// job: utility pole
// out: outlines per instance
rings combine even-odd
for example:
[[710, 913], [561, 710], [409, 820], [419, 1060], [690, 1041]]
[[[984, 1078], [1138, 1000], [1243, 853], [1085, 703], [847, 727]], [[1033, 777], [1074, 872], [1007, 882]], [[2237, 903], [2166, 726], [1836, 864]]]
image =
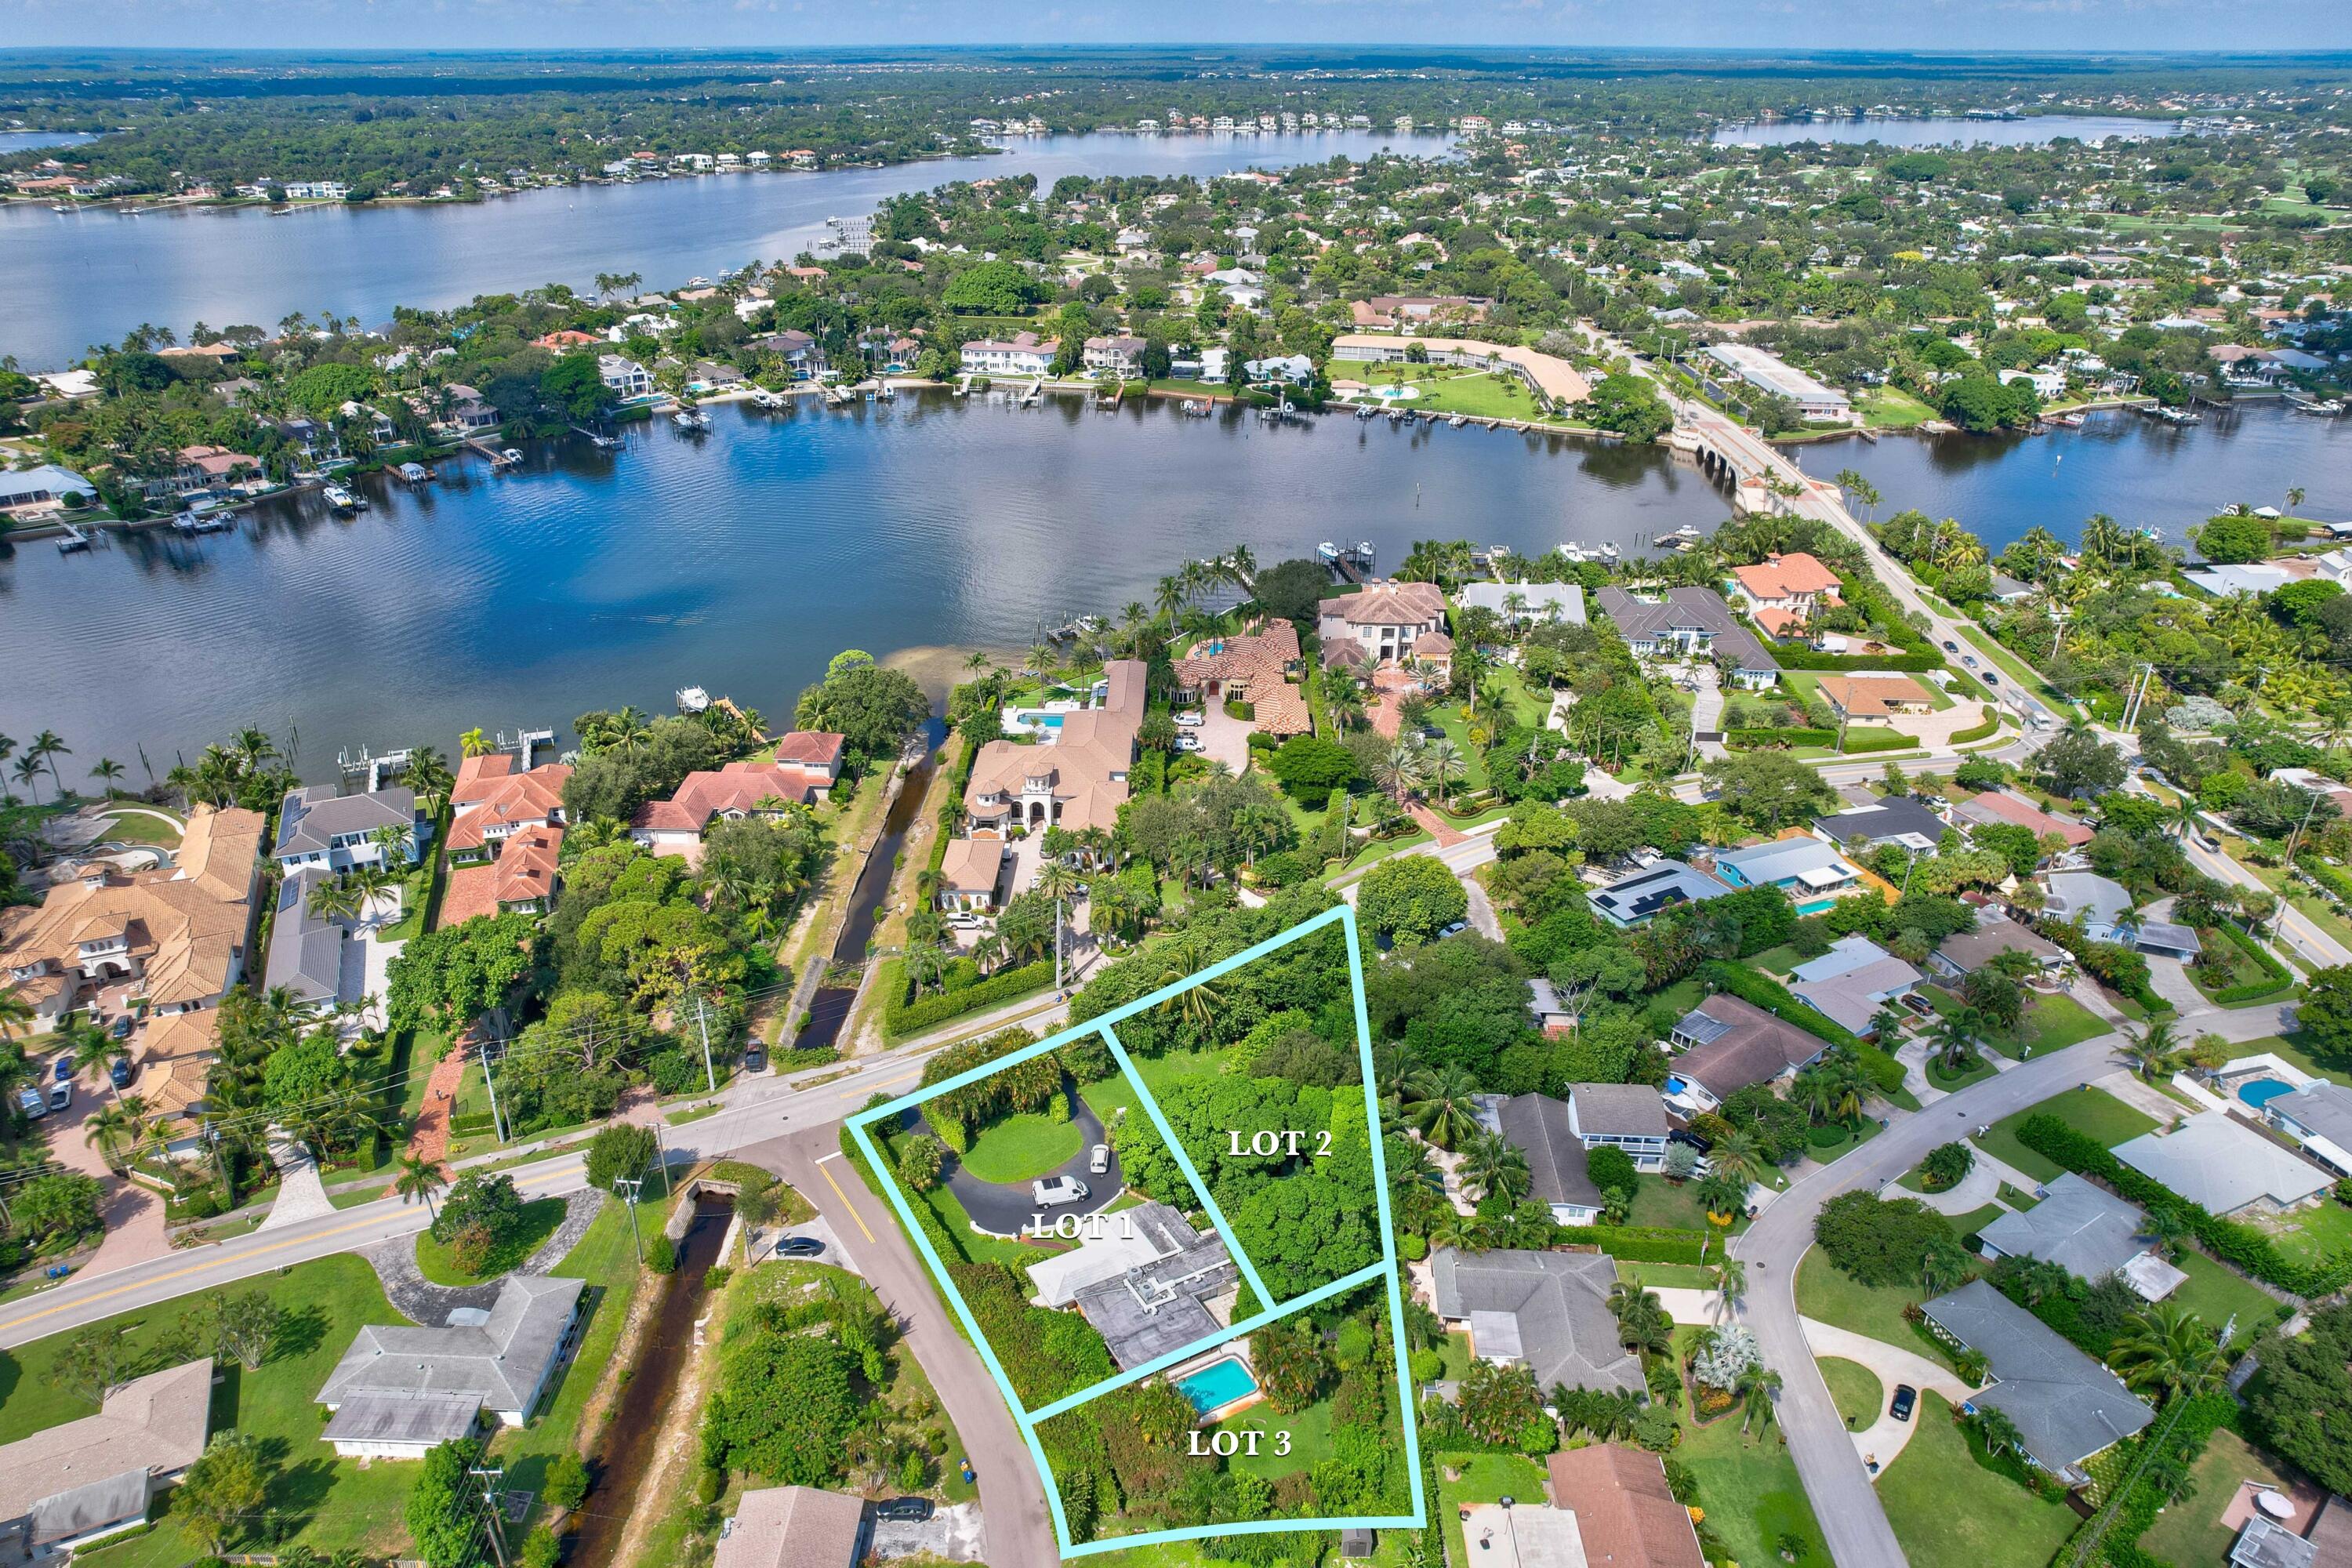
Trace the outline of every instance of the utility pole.
[[2053, 606], [2052, 613], [2053, 626], [2053, 638], [2050, 658], [2054, 659], [2058, 654], [2063, 636], [2064, 618], [2062, 609]]
[[709, 1037], [708, 1028], [706, 1005], [697, 993], [694, 996], [694, 1004], [703, 1055], [705, 1059], [707, 1082], [709, 1092], [716, 1092], [715, 1070], [712, 1065]]
[[638, 1194], [643, 1184], [641, 1179], [615, 1178], [614, 1185], [615, 1194], [623, 1198], [628, 1208], [633, 1240], [639, 1266], [643, 1265], [642, 1245], [636, 1226], [635, 1212]]
[[499, 1488], [503, 1477], [502, 1468], [469, 1468], [468, 1474], [481, 1479], [484, 1484], [483, 1501], [488, 1516], [488, 1541], [499, 1568], [508, 1568], [499, 1500]]
[[478, 1050], [483, 1069], [486, 1087], [493, 1113], [494, 1129], [500, 1142], [504, 1142], [507, 1137], [496, 1093], [490, 1060], [487, 1051], [488, 1040], [478, 1040]]
[[667, 1170], [666, 1147], [663, 1142], [663, 1123], [658, 1118], [651, 1124], [656, 1142], [657, 1158], [664, 1179], [666, 1199], [673, 1195], [671, 1179]]

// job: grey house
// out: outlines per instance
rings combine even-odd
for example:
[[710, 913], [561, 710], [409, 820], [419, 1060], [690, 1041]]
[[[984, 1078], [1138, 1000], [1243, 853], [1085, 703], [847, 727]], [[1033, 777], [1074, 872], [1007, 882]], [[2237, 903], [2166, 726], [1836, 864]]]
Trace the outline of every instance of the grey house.
[[1634, 655], [1717, 656], [1728, 659], [1735, 685], [1754, 689], [1767, 689], [1778, 682], [1780, 667], [1718, 593], [1709, 587], [1684, 586], [1670, 589], [1663, 601], [1637, 599], [1622, 588], [1611, 586], [1600, 589], [1596, 601]]
[[1121, 1370], [1130, 1369], [1213, 1335], [1223, 1326], [1206, 1302], [1234, 1287], [1239, 1274], [1223, 1237], [1215, 1232], [1200, 1233], [1168, 1205], [1149, 1205], [1159, 1213], [1137, 1222], [1149, 1237], [1153, 1255], [1108, 1277], [1076, 1286], [1071, 1296], [1077, 1310], [1100, 1334]]
[[2047, 1184], [2042, 1199], [2029, 1210], [2006, 1212], [1979, 1233], [1981, 1252], [1986, 1258], [2021, 1257], [2054, 1263], [2088, 1282], [2116, 1273], [2147, 1300], [2161, 1300], [2185, 1282], [2187, 1275], [2151, 1251], [2140, 1230], [2145, 1215], [2140, 1208], [2070, 1172]]
[[1614, 1260], [1603, 1254], [1520, 1251], [1466, 1252], [1442, 1247], [1431, 1258], [1435, 1310], [1450, 1326], [1468, 1328], [1473, 1352], [1489, 1362], [1529, 1366], [1546, 1394], [1555, 1386], [1642, 1393], [1646, 1388], [1639, 1362], [1618, 1342], [1618, 1323], [1607, 1306], [1608, 1292], [1616, 1280]]
[[1861, 839], [1873, 847], [1891, 842], [1925, 853], [1936, 850], [1949, 824], [1912, 796], [1888, 796], [1882, 803], [1815, 818], [1811, 827], [1816, 837], [1841, 847]]
[[2342, 1175], [2352, 1176], [2352, 1090], [2326, 1080], [2313, 1080], [2291, 1093], [2272, 1098], [2263, 1108], [2273, 1125], [2295, 1139], [2306, 1153]]
[[[307, 866], [285, 878], [280, 887], [264, 974], [265, 989], [288, 989], [302, 1005], [324, 1011], [342, 1001], [357, 1001], [363, 974], [347, 983], [345, 973], [347, 933], [341, 922], [311, 912], [310, 894], [331, 876], [322, 867]], [[355, 951], [349, 955], [358, 959], [363, 955]]]
[[1513, 1097], [1480, 1096], [1476, 1118], [1483, 1127], [1504, 1137], [1525, 1155], [1529, 1172], [1529, 1196], [1549, 1206], [1557, 1224], [1584, 1226], [1599, 1221], [1604, 1198], [1587, 1171], [1587, 1147], [1576, 1132], [1567, 1103], [1551, 1097], [1532, 1093]]
[[455, 1310], [442, 1328], [372, 1324], [362, 1328], [316, 1398], [334, 1415], [321, 1435], [343, 1455], [394, 1458], [420, 1458], [438, 1443], [467, 1436], [484, 1410], [507, 1426], [523, 1426], [572, 1341], [583, 1279], [514, 1274], [504, 1282], [492, 1308]]
[[41, 1430], [0, 1448], [0, 1564], [65, 1555], [106, 1537], [144, 1525], [153, 1498], [202, 1455], [207, 1438], [213, 1386], [213, 1362], [204, 1358], [120, 1384], [108, 1393], [97, 1413]]
[[1623, 930], [1647, 921], [1657, 914], [1679, 904], [1724, 897], [1733, 890], [1718, 879], [1682, 862], [1667, 860], [1629, 876], [1588, 897], [1591, 908], [1614, 926]]
[[419, 858], [419, 832], [414, 791], [401, 786], [360, 795], [338, 795], [328, 787], [313, 785], [290, 790], [281, 805], [278, 839], [270, 853], [288, 875], [308, 866], [340, 873], [359, 865], [382, 862], [385, 856], [373, 837], [380, 829], [397, 827], [406, 835], [404, 852], [392, 868], [415, 865]]
[[2074, 1485], [2088, 1480], [2081, 1462], [2147, 1426], [2153, 1413], [2116, 1376], [1981, 1279], [1923, 1305], [1927, 1323], [1943, 1340], [1984, 1355], [1994, 1381], [1966, 1406], [2000, 1409], [2016, 1425], [2031, 1461]]

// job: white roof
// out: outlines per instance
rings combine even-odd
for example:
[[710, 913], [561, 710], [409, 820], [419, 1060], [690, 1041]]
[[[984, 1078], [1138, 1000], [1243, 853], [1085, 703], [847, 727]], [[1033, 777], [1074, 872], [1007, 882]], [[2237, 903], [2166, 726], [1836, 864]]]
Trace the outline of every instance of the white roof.
[[1885, 951], [1869, 939], [1859, 935], [1850, 935], [1839, 940], [1822, 956], [1797, 966], [1792, 972], [1794, 979], [1810, 982], [1823, 981], [1861, 969], [1888, 956]]
[[2285, 1206], [2324, 1192], [2331, 1184], [2329, 1174], [2277, 1145], [2224, 1111], [2207, 1111], [2189, 1117], [2173, 1133], [2147, 1133], [2118, 1146], [2113, 1152], [2125, 1163], [2217, 1215], [2227, 1215], [2263, 1198]]
[[1835, 847], [1809, 837], [1776, 840], [1719, 854], [1715, 862], [1718, 871], [1727, 867], [1738, 872], [1740, 879], [1749, 885], [1761, 886], [1796, 879], [1807, 879], [1810, 885], [1820, 885], [1809, 874], [1833, 871], [1831, 883], [1848, 879], [1854, 874]]

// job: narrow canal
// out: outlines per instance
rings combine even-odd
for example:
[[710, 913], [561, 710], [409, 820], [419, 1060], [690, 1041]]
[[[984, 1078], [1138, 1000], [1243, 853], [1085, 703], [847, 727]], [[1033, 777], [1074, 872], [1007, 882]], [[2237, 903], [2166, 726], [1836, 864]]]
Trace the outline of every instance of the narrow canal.
[[863, 963], [897, 868], [897, 859], [925, 796], [938, 751], [946, 737], [943, 724], [935, 719], [926, 722], [924, 756], [905, 775], [900, 791], [886, 816], [882, 837], [866, 860], [855, 887], [847, 920], [829, 960], [835, 973], [811, 1000], [808, 1023], [796, 1040], [798, 1049], [818, 1049], [835, 1045], [858, 993], [855, 967]]
[[718, 1260], [734, 1207], [731, 1195], [705, 1193], [697, 1198], [691, 1225], [678, 1243], [677, 1267], [657, 1287], [661, 1293], [642, 1352], [603, 1435], [593, 1466], [595, 1486], [566, 1557], [572, 1568], [609, 1568], [635, 1508], [654, 1500], [637, 1495], [653, 1461], [652, 1447], [662, 1430], [681, 1370], [694, 1348], [694, 1326], [705, 1308], [707, 1273]]

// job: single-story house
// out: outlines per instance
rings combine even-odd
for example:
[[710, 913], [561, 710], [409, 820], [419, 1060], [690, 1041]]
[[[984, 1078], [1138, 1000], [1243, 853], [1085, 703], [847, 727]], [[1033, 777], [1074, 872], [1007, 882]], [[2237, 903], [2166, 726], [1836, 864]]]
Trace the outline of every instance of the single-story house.
[[2112, 1150], [2119, 1161], [2217, 1215], [2230, 1215], [2261, 1204], [2278, 1210], [2290, 1209], [2325, 1192], [2334, 1182], [2328, 1172], [2276, 1143], [2225, 1111], [2212, 1110], [2187, 1117], [2173, 1131], [2149, 1131]]
[[1723, 897], [1733, 889], [1711, 875], [1680, 861], [1663, 861], [1588, 896], [1591, 909], [1620, 930], [1640, 925], [1665, 910], [1683, 903]]
[[2129, 917], [2134, 904], [2130, 895], [2118, 882], [2088, 871], [2062, 871], [2051, 873], [2046, 879], [2048, 894], [2044, 912], [2051, 918], [2070, 924], [2079, 924], [2087, 937], [2095, 942], [2129, 942], [2126, 934], [2137, 925]]
[[1674, 1500], [1660, 1456], [1641, 1449], [1606, 1443], [1552, 1453], [1547, 1461], [1551, 1505], [1574, 1515], [1584, 1562], [1591, 1568], [1703, 1568], [1704, 1559], [1690, 1510]]
[[1615, 1262], [1606, 1255], [1538, 1251], [1467, 1252], [1445, 1246], [1431, 1255], [1433, 1307], [1450, 1328], [1467, 1328], [1473, 1354], [1499, 1364], [1525, 1364], [1534, 1373], [1538, 1388], [1548, 1391], [1556, 1386], [1643, 1393], [1645, 1387], [1641, 1364], [1619, 1342], [1618, 1325], [1606, 1302], [1616, 1279]]
[[656, 853], [686, 853], [697, 846], [714, 817], [737, 818], [761, 812], [771, 800], [789, 806], [824, 800], [836, 775], [822, 766], [739, 760], [728, 763], [719, 770], [689, 773], [668, 800], [648, 802], [639, 806], [632, 820], [631, 834], [635, 842]]
[[856, 1568], [867, 1548], [869, 1530], [865, 1501], [856, 1496], [807, 1487], [793, 1486], [748, 1490], [740, 1498], [736, 1511], [725, 1521], [715, 1552], [714, 1568]]
[[2252, 1510], [2226, 1560], [2232, 1568], [2352, 1568], [2352, 1506], [2344, 1497], [2330, 1495], [2319, 1503], [2303, 1534], [2297, 1535], [2290, 1526], [2270, 1519], [2257, 1508]]
[[2344, 1176], [2352, 1177], [2352, 1090], [2333, 1082], [2315, 1079], [2291, 1093], [2274, 1097], [2263, 1107], [2273, 1125], [2294, 1138], [2307, 1153]]
[[1179, 1211], [1153, 1199], [1121, 1213], [1122, 1224], [1085, 1239], [1070, 1250], [1037, 1258], [1029, 1269], [1035, 1305], [1065, 1309], [1077, 1303], [1082, 1293], [1201, 1246], [1203, 1239]]
[[1789, 1075], [1822, 1056], [1828, 1042], [1746, 1000], [1726, 993], [1709, 997], [1677, 1022], [1669, 1041], [1680, 1052], [1671, 1062], [1664, 1099], [1687, 1115], [1713, 1110], [1737, 1090]]
[[1922, 979], [1920, 971], [1862, 937], [1848, 937], [1834, 944], [1829, 953], [1797, 967], [1790, 990], [1795, 996], [1852, 1033], [1866, 1036], [1874, 1032], [1872, 1023], [1885, 1005], [1906, 994]]
[[1978, 925], [1971, 931], [1953, 933], [1943, 940], [1927, 960], [1930, 968], [1949, 979], [1961, 980], [2004, 951], [2022, 952], [2034, 958], [2044, 975], [2063, 968], [2069, 956], [2055, 944], [2022, 924], [2004, 918], [1990, 918], [1980, 912]]
[[419, 1459], [435, 1445], [467, 1436], [485, 1409], [507, 1426], [523, 1426], [573, 1341], [583, 1279], [518, 1274], [507, 1278], [490, 1309], [456, 1308], [444, 1326], [363, 1325], [316, 1397], [333, 1415], [321, 1433], [340, 1455]]
[[145, 1524], [155, 1495], [186, 1470], [203, 1452], [208, 1437], [214, 1363], [202, 1358], [123, 1383], [109, 1391], [97, 1413], [51, 1426], [0, 1447], [0, 1561], [15, 1563], [70, 1553], [79, 1547]]
[[2004, 791], [1983, 792], [1958, 804], [1954, 808], [1955, 816], [1970, 822], [1985, 824], [2009, 824], [2029, 827], [2037, 835], [2054, 834], [2073, 848], [2088, 843], [2095, 832], [2086, 823], [2044, 812], [2021, 796]]
[[1584, 625], [1587, 619], [1583, 587], [1577, 584], [1481, 582], [1465, 584], [1457, 596], [1462, 607], [1486, 608], [1509, 623], [1528, 624], [1549, 622]]
[[1621, 1148], [1632, 1158], [1638, 1171], [1654, 1173], [1664, 1170], [1669, 1128], [1662, 1095], [1657, 1089], [1647, 1085], [1584, 1083], [1569, 1085], [1568, 1125], [1588, 1152], [1605, 1145]]
[[1980, 1250], [1985, 1258], [2024, 1257], [2057, 1264], [2083, 1280], [2094, 1282], [2110, 1274], [2120, 1275], [2143, 1299], [2159, 1300], [2185, 1282], [2187, 1275], [2153, 1252], [2141, 1229], [2145, 1216], [2141, 1209], [2070, 1171], [2046, 1184], [2040, 1201], [2028, 1210], [2005, 1212], [1979, 1233]]
[[1926, 854], [1937, 850], [1950, 825], [1914, 796], [1888, 796], [1875, 805], [1862, 806], [1814, 819], [1811, 831], [1825, 842], [1843, 847], [1861, 841], [1870, 848], [1892, 842]]
[[1994, 1408], [2006, 1414], [2018, 1428], [2026, 1454], [2033, 1463], [2074, 1485], [2087, 1480], [2081, 1463], [2146, 1427], [2154, 1415], [2117, 1376], [1980, 1279], [1922, 1306], [1929, 1328], [1948, 1342], [1984, 1355], [1994, 1381], [1972, 1397], [1964, 1409]]
[[1549, 1207], [1556, 1224], [1580, 1226], [1597, 1224], [1604, 1205], [1602, 1194], [1588, 1173], [1587, 1147], [1574, 1129], [1566, 1102], [1536, 1092], [1511, 1097], [1479, 1096], [1476, 1119], [1487, 1131], [1500, 1134], [1525, 1156], [1530, 1177], [1529, 1196]]
[[1135, 1222], [1139, 1230], [1155, 1229], [1154, 1255], [1110, 1276], [1075, 1287], [1071, 1302], [1104, 1339], [1115, 1362], [1122, 1370], [1134, 1368], [1210, 1337], [1222, 1326], [1206, 1303], [1233, 1288], [1239, 1275], [1223, 1237], [1214, 1232], [1198, 1233], [1171, 1207], [1162, 1215]]
[[1820, 694], [1842, 718], [1870, 720], [1931, 710], [1934, 701], [1925, 688], [1907, 675], [1881, 676], [1824, 676], [1819, 682]]
[[1531, 977], [1528, 983], [1530, 1011], [1534, 1014], [1538, 1026], [1549, 1036], [1557, 1036], [1567, 1032], [1574, 1026], [1577, 1016], [1565, 1005], [1552, 983], [1545, 976]]
[[281, 804], [277, 840], [270, 853], [287, 875], [313, 865], [340, 874], [360, 865], [384, 863], [387, 856], [375, 837], [382, 829], [396, 828], [405, 835], [404, 841], [392, 852], [397, 862], [391, 868], [415, 865], [421, 856], [415, 792], [405, 787], [388, 787], [370, 793], [340, 795], [329, 785], [309, 785], [289, 791]]
[[1012, 858], [1011, 847], [1001, 839], [956, 838], [948, 843], [935, 892], [936, 907], [944, 911], [988, 912], [998, 907]]
[[1713, 868], [1716, 876], [1734, 888], [1779, 888], [1798, 900], [1800, 912], [1816, 912], [1828, 907], [1826, 899], [1860, 884], [1860, 871], [1843, 858], [1837, 847], [1809, 836], [1770, 841], [1716, 854]]

